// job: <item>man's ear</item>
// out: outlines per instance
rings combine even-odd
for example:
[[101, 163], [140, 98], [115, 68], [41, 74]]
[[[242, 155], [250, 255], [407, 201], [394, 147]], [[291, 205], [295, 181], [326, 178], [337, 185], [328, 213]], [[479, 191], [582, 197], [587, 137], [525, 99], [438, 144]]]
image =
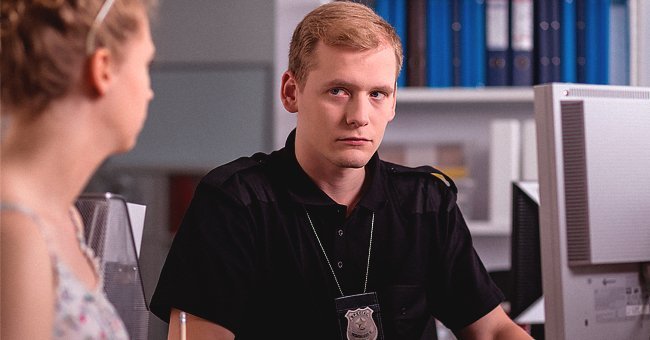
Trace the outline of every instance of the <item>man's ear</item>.
[[114, 59], [110, 52], [107, 48], [99, 48], [89, 57], [89, 84], [92, 92], [101, 96], [107, 92], [113, 77], [113, 67]]
[[281, 91], [281, 99], [284, 107], [288, 112], [292, 113], [296, 113], [298, 110], [297, 100], [298, 84], [292, 73], [290, 71], [286, 71], [282, 76]]

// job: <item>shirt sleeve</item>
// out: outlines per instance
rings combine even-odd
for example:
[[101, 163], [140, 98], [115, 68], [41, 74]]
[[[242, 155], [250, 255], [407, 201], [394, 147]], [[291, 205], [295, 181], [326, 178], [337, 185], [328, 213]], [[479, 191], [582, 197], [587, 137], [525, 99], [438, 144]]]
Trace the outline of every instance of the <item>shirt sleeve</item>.
[[253, 224], [245, 206], [238, 200], [217, 187], [201, 182], [198, 187], [175, 237], [160, 276], [159, 281], [150, 306], [151, 311], [163, 320], [169, 322], [171, 308], [182, 310], [220, 325], [236, 333], [251, 298], [256, 273], [254, 232], [250, 229]]
[[446, 197], [439, 211], [437, 222], [438, 228], [437, 247], [440, 251], [437, 255], [437, 270], [433, 280], [435, 288], [430, 293], [434, 302], [433, 310], [434, 316], [449, 328], [455, 331], [464, 328], [488, 313], [500, 304], [504, 298], [499, 288], [495, 285], [473, 247], [469, 230], [455, 200], [455, 194], [448, 189]]

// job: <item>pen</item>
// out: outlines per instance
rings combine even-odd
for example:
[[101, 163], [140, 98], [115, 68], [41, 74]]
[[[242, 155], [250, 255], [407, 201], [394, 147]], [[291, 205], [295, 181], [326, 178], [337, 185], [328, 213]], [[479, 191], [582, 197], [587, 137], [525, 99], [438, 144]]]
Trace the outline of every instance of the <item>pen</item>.
[[180, 340], [186, 340], [186, 313], [182, 311], [181, 311], [179, 316], [180, 322]]

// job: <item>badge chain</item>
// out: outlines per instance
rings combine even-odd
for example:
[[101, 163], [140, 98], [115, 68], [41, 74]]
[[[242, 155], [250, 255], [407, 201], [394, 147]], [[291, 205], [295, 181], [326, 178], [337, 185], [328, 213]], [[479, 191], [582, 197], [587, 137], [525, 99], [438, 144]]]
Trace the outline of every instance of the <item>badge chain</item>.
[[[314, 233], [324, 256], [333, 276], [339, 290], [341, 296], [345, 296], [340, 285], [334, 270], [329, 259], [310, 217], [309, 212], [305, 209], [306, 214], [311, 227]], [[370, 238], [369, 243], [367, 263], [365, 276], [363, 293], [366, 293], [369, 272], [370, 260], [373, 238], [374, 223], [375, 215], [374, 211], [372, 214], [371, 223]]]

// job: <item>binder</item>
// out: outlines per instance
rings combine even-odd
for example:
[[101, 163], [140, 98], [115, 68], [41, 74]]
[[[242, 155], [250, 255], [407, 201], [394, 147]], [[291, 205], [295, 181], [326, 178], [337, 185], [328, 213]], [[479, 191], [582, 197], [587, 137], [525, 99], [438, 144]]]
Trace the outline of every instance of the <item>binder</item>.
[[591, 0], [575, 0], [576, 30], [576, 79], [578, 83], [586, 83], [586, 35], [585, 30], [586, 26], [585, 21], [585, 3]]
[[510, 23], [510, 27], [511, 63], [511, 78], [510, 83], [514, 86], [529, 86], [533, 84], [533, 69], [532, 65], [533, 51], [533, 4], [532, 0], [511, 0]]
[[635, 86], [650, 86], [650, 38], [650, 14], [650, 3], [646, 0], [627, 0], [629, 19], [629, 50], [630, 58], [629, 63], [630, 71], [629, 75], [630, 79], [630, 85]]
[[550, 54], [551, 60], [551, 77], [550, 81], [555, 82], [561, 81], [562, 63], [561, 54], [562, 54], [561, 50], [562, 38], [561, 34], [562, 6], [562, 2], [555, 0], [549, 0], [547, 2], [549, 6], [550, 23], [551, 43]]
[[584, 10], [585, 30], [585, 82], [591, 84], [608, 84], [609, 66], [608, 55], [609, 57], [609, 14], [610, 0], [591, 0], [585, 2]]
[[403, 87], [407, 85], [407, 77], [406, 66], [409, 60], [407, 45], [407, 8], [406, 0], [388, 0], [392, 4], [391, 17], [392, 23], [402, 44], [403, 54], [403, 66], [397, 81], [398, 87]]
[[484, 4], [482, 0], [461, 0], [460, 9], [460, 85], [464, 87], [476, 87], [485, 85], [485, 29]]
[[491, 86], [506, 86], [510, 83], [508, 78], [510, 63], [508, 56], [509, 42], [509, 7], [508, 0], [486, 0], [485, 30], [486, 28], [487, 80], [486, 85]]
[[461, 75], [462, 58], [461, 57], [461, 33], [463, 30], [461, 23], [461, 14], [462, 0], [450, 0], [452, 5], [451, 27], [452, 37], [452, 74], [453, 86], [462, 86]]
[[406, 70], [408, 62], [407, 49], [407, 32], [406, 25], [407, 21], [406, 16], [406, 0], [376, 0], [374, 4], [374, 9], [376, 13], [392, 26], [393, 26], [400, 39], [402, 46], [403, 58], [403, 65], [397, 80], [397, 86], [402, 87], [406, 86]]
[[534, 25], [535, 43], [534, 51], [535, 57], [535, 83], [540, 84], [560, 81], [561, 77], [560, 58], [560, 8], [557, 0], [540, 0], [534, 2], [534, 6], [535, 27]]
[[630, 35], [628, 17], [628, 7], [625, 0], [612, 0], [610, 11], [609, 44], [610, 44], [609, 63], [609, 85], [626, 85], [630, 84], [629, 77], [630, 46], [629, 39]]
[[475, 69], [475, 86], [485, 86], [486, 82], [487, 67], [485, 63], [486, 57], [486, 36], [485, 32], [486, 28], [485, 9], [485, 4], [484, 0], [474, 0], [473, 4], [474, 18], [476, 23], [474, 35], [474, 40], [477, 45], [475, 48], [475, 57], [474, 61]]
[[427, 85], [430, 87], [449, 87], [453, 85], [452, 76], [452, 32], [450, 28], [451, 22], [451, 3], [447, 0], [428, 0], [427, 7], [427, 78]]
[[407, 48], [409, 55], [407, 66], [407, 85], [411, 87], [421, 87], [426, 86], [426, 16], [426, 0], [410, 0], [409, 3], [407, 15], [408, 22], [407, 27]]
[[393, 19], [391, 13], [392, 12], [391, 5], [392, 1], [390, 0], [375, 0], [374, 5], [374, 9], [376, 13], [380, 16], [387, 22], [392, 25], [393, 23]]
[[576, 5], [574, 0], [562, 0], [562, 19], [561, 26], [562, 48], [561, 52], [562, 64], [561, 82], [571, 82], [573, 83], [577, 81], [577, 62], [576, 31]]

